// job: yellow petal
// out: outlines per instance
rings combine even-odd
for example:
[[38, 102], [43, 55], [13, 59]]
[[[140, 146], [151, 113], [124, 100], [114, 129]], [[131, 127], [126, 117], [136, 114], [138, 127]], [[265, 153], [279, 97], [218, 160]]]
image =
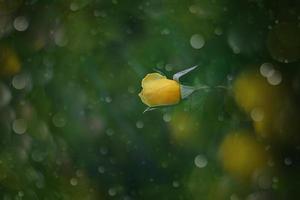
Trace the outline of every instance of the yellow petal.
[[149, 106], [152, 104], [150, 103], [149, 103], [145, 97], [144, 98], [143, 91], [142, 91], [138, 94], [141, 99], [143, 103]]
[[151, 74], [147, 74], [146, 76], [142, 81], [142, 87], [144, 88], [146, 84], [154, 80], [163, 79], [167, 79], [166, 77], [158, 73], [149, 73]]
[[157, 79], [147, 80], [147, 81], [139, 95], [142, 101], [147, 105], [151, 107], [157, 106], [172, 105], [178, 103], [180, 100], [180, 86], [178, 82], [164, 78], [159, 78], [161, 79]]

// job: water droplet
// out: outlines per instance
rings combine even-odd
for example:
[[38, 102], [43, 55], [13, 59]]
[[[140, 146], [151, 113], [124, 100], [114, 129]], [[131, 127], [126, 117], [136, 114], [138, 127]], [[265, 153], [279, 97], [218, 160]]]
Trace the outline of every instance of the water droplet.
[[110, 96], [106, 96], [108, 97], [105, 97], [105, 102], [108, 103], [112, 102], [112, 98]]
[[18, 194], [19, 197], [23, 197], [24, 196], [24, 192], [23, 191], [19, 191]]
[[20, 74], [15, 76], [14, 77], [12, 81], [12, 83], [13, 87], [19, 90], [23, 89], [25, 88], [29, 81], [29, 79], [28, 75], [24, 74]]
[[181, 184], [177, 181], [173, 181], [172, 184], [172, 185], [174, 188], [178, 188], [180, 185]]
[[45, 184], [43, 180], [38, 180], [38, 182], [37, 180], [35, 184], [36, 186], [36, 187], [40, 189], [43, 188], [44, 188]]
[[291, 158], [288, 157], [284, 159], [284, 164], [288, 166], [292, 165], [292, 161]]
[[194, 160], [194, 164], [199, 168], [203, 168], [207, 166], [208, 162], [205, 156], [201, 155], [197, 155]]
[[144, 123], [141, 121], [137, 121], [136, 123], [136, 127], [140, 129], [144, 127]]
[[114, 130], [109, 128], [109, 129], [106, 130], [106, 134], [109, 136], [112, 136], [114, 134]]
[[47, 123], [43, 121], [41, 121], [37, 124], [36, 129], [39, 133], [42, 138], [45, 138], [49, 136], [49, 128]]
[[83, 177], [83, 175], [84, 175], [82, 170], [77, 170], [76, 172], [76, 176], [79, 177]]
[[166, 113], [163, 115], [163, 120], [166, 122], [170, 122], [172, 118], [170, 114]]
[[48, 82], [52, 79], [53, 75], [53, 71], [52, 67], [47, 67], [44, 71], [42, 75], [43, 80], [45, 81], [43, 82]]
[[66, 46], [68, 42], [68, 39], [66, 34], [63, 28], [59, 28], [59, 29], [55, 31], [53, 37], [54, 37], [54, 41], [57, 46], [62, 47]]
[[232, 81], [234, 78], [232, 74], [228, 74], [226, 77], [228, 81]]
[[166, 28], [162, 30], [161, 33], [163, 35], [169, 35], [170, 34], [170, 30]]
[[98, 168], [98, 172], [102, 174], [105, 172], [105, 168], [103, 166], [99, 166]]
[[53, 116], [52, 120], [53, 124], [57, 127], [64, 127], [66, 125], [66, 121], [65, 116], [61, 113], [57, 113]]
[[117, 192], [115, 188], [111, 188], [108, 190], [108, 194], [111, 196], [115, 196], [117, 193]]
[[279, 85], [282, 81], [282, 77], [280, 72], [276, 70], [275, 70], [273, 74], [267, 78], [267, 79], [269, 83], [269, 84], [274, 85]]
[[217, 27], [214, 31], [215, 34], [219, 36], [223, 34], [223, 30], [221, 28]]
[[197, 14], [199, 12], [200, 8], [196, 5], [193, 5], [189, 6], [189, 11], [193, 14]]
[[241, 48], [243, 47], [240, 36], [239, 35], [236, 30], [229, 30], [228, 34], [227, 35], [227, 41], [234, 54], [238, 54], [241, 53]]
[[27, 124], [26, 120], [22, 119], [17, 119], [15, 120], [14, 121], [12, 127], [15, 133], [20, 134], [24, 134], [26, 132], [27, 128]]
[[5, 85], [1, 83], [0, 84], [0, 107], [6, 106], [10, 101], [12, 96], [11, 97], [11, 93], [8, 87]]
[[267, 78], [271, 76], [272, 76], [272, 75], [275, 71], [273, 65], [270, 63], [263, 63], [260, 67], [260, 71], [261, 75]]
[[166, 64], [165, 69], [167, 71], [172, 71], [173, 69], [173, 68], [171, 64]]
[[78, 180], [75, 178], [71, 178], [70, 183], [72, 186], [76, 186], [78, 184]]
[[259, 122], [263, 120], [264, 116], [264, 111], [262, 109], [258, 108], [254, 108], [251, 112], [251, 117], [254, 121]]
[[239, 54], [241, 51], [239, 47], [235, 46], [232, 47], [234, 53], [237, 54]]
[[14, 28], [18, 31], [24, 31], [28, 28], [29, 24], [29, 23], [26, 17], [22, 16], [19, 16], [15, 18], [13, 24]]
[[224, 121], [224, 113], [222, 113], [218, 115], [218, 121]]
[[71, 11], [75, 11], [79, 10], [79, 6], [78, 3], [74, 2], [73, 1], [70, 5], [70, 9]]
[[136, 93], [135, 92], [135, 88], [133, 86], [129, 86], [128, 88], [128, 92], [132, 94]]
[[106, 155], [108, 153], [108, 149], [106, 147], [102, 147], [100, 150], [100, 151], [102, 155]]
[[278, 183], [279, 180], [278, 179], [275, 175], [272, 179], [273, 184], [274, 183]]
[[162, 169], [163, 168], [167, 168], [168, 167], [168, 163], [165, 161], [164, 160], [161, 164]]
[[196, 49], [200, 49], [205, 45], [205, 41], [203, 36], [199, 34], [196, 34], [192, 35], [192, 36], [190, 40], [190, 43], [192, 47]]

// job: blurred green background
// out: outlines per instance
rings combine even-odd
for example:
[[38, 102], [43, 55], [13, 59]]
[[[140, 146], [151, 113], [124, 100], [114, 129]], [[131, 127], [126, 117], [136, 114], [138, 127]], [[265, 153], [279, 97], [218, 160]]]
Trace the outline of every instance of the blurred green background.
[[[0, 0], [0, 198], [5, 200], [20, 199], [37, 199], [104, 200], [108, 199], [129, 200], [167, 199], [172, 200], [295, 200], [300, 198], [300, 64], [300, 1], [293, 0], [135, 0]], [[199, 68], [182, 78], [182, 82], [187, 85], [224, 86], [228, 89], [212, 89], [198, 92], [174, 106], [162, 108], [143, 114], [145, 108], [138, 96], [141, 89], [141, 81], [146, 74], [158, 69], [170, 78], [172, 74], [197, 64]]]

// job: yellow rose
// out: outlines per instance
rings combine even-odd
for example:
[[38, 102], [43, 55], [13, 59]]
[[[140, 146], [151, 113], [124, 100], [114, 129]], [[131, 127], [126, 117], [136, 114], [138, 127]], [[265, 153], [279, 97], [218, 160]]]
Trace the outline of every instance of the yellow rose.
[[154, 109], [156, 109], [152, 107], [173, 105], [179, 103], [180, 99], [186, 98], [194, 92], [201, 89], [207, 89], [208, 86], [201, 85], [200, 87], [196, 87], [183, 85], [179, 83], [179, 79], [186, 74], [197, 68], [197, 66], [192, 67], [178, 72], [173, 75], [173, 80], [169, 79], [162, 75], [158, 73], [153, 73], [147, 74], [145, 78], [142, 81], [142, 90], [139, 95], [143, 103], [147, 105], [148, 107], [144, 112]]
[[142, 90], [139, 94], [140, 98], [141, 98], [142, 102], [150, 107], [169, 105], [177, 104], [180, 101], [181, 97], [180, 89], [180, 85], [177, 81], [168, 79], [164, 76], [158, 73], [151, 73], [146, 75], [146, 76], [142, 81]]

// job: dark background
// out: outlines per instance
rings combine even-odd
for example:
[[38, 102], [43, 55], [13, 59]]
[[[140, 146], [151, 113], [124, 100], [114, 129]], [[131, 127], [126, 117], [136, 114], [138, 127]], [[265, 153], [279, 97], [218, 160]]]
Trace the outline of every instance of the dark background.
[[[152, 199], [223, 200], [287, 200], [299, 199], [300, 175], [299, 161], [300, 145], [300, 119], [299, 115], [300, 85], [300, 1], [274, 0], [127, 0], [0, 0], [0, 197], [5, 200], [16, 199], [92, 199], [148, 200]], [[142, 78], [156, 68], [171, 78], [174, 73], [197, 64], [199, 68], [184, 77], [181, 81], [187, 85], [223, 86], [228, 89], [212, 89], [198, 92], [176, 105], [143, 113], [146, 107], [139, 99]]]

